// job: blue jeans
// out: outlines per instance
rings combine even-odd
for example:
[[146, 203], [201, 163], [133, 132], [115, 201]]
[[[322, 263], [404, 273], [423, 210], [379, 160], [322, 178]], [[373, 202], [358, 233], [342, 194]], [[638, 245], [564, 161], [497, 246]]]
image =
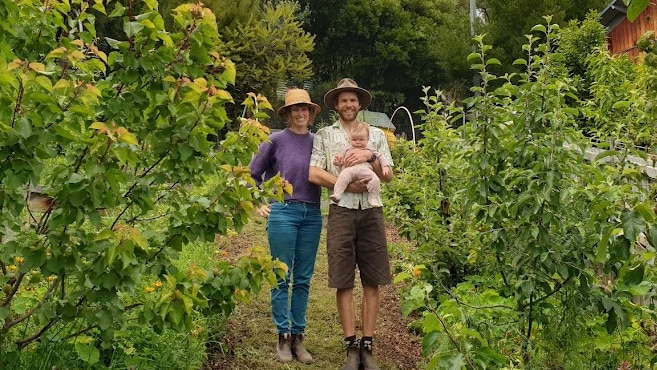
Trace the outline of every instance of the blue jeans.
[[315, 204], [299, 202], [287, 202], [281, 203], [275, 202], [271, 204], [271, 209], [267, 224], [267, 232], [271, 255], [274, 259], [278, 258], [288, 266], [288, 272], [284, 279], [278, 278], [278, 287], [271, 290], [271, 300], [273, 321], [276, 326], [277, 333], [286, 333], [299, 334], [304, 333], [306, 325], [306, 315], [310, 284], [313, 275], [322, 226], [322, 217], [319, 204]]

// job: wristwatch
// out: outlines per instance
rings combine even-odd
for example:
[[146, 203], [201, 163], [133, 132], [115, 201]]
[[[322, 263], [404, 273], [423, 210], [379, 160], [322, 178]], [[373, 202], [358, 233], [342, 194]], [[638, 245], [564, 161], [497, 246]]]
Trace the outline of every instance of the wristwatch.
[[370, 158], [366, 161], [369, 163], [373, 163], [376, 159], [376, 157], [374, 153], [373, 152], [371, 158]]

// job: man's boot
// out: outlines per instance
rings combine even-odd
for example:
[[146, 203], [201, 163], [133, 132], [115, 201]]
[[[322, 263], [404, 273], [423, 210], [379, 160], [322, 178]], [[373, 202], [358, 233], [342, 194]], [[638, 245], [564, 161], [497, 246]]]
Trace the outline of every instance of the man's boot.
[[299, 361], [305, 364], [310, 364], [314, 362], [312, 357], [305, 348], [303, 343], [304, 339], [304, 334], [300, 333], [301, 334], [292, 334], [292, 353], [296, 356]]
[[361, 360], [361, 354], [360, 343], [357, 339], [353, 341], [346, 341], [345, 344], [347, 352], [347, 357], [344, 364], [340, 370], [358, 370]]
[[291, 337], [289, 333], [278, 333], [278, 341], [276, 349], [276, 355], [279, 361], [284, 362], [288, 362], [292, 361], [291, 344]]
[[373, 358], [372, 349], [372, 340], [361, 340], [361, 353], [360, 351], [361, 359], [361, 365], [363, 366], [363, 370], [381, 370], [376, 364]]

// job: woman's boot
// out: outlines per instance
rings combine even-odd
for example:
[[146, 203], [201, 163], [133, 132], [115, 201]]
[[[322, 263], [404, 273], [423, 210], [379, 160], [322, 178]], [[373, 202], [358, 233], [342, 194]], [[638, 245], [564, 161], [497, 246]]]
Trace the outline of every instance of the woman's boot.
[[310, 364], [314, 361], [312, 357], [305, 348], [303, 343], [304, 339], [304, 334], [300, 333], [301, 334], [292, 334], [292, 352], [297, 358], [301, 362], [305, 364]]
[[279, 361], [284, 362], [288, 362], [292, 361], [291, 344], [292, 339], [289, 333], [278, 333], [278, 343], [276, 349], [276, 355]]

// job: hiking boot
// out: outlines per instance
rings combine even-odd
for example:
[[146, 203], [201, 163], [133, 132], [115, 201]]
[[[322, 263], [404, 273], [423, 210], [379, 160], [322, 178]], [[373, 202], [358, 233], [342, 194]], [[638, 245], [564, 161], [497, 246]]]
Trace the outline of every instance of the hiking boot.
[[363, 370], [381, 370], [376, 364], [373, 358], [372, 351], [372, 341], [367, 340], [367, 341], [363, 340], [361, 343], [360, 353], [361, 359], [361, 363]]
[[314, 362], [312, 357], [305, 348], [303, 343], [304, 339], [304, 333], [300, 333], [298, 334], [292, 334], [292, 352], [297, 358], [299, 362], [306, 364], [310, 364]]
[[282, 362], [288, 362], [292, 361], [291, 344], [291, 337], [289, 333], [279, 333], [278, 338], [278, 343], [276, 349], [276, 355], [278, 360]]
[[347, 353], [347, 357], [344, 364], [341, 368], [341, 370], [358, 370], [360, 363], [361, 359], [361, 355], [360, 342], [356, 340], [352, 342], [345, 342]]

